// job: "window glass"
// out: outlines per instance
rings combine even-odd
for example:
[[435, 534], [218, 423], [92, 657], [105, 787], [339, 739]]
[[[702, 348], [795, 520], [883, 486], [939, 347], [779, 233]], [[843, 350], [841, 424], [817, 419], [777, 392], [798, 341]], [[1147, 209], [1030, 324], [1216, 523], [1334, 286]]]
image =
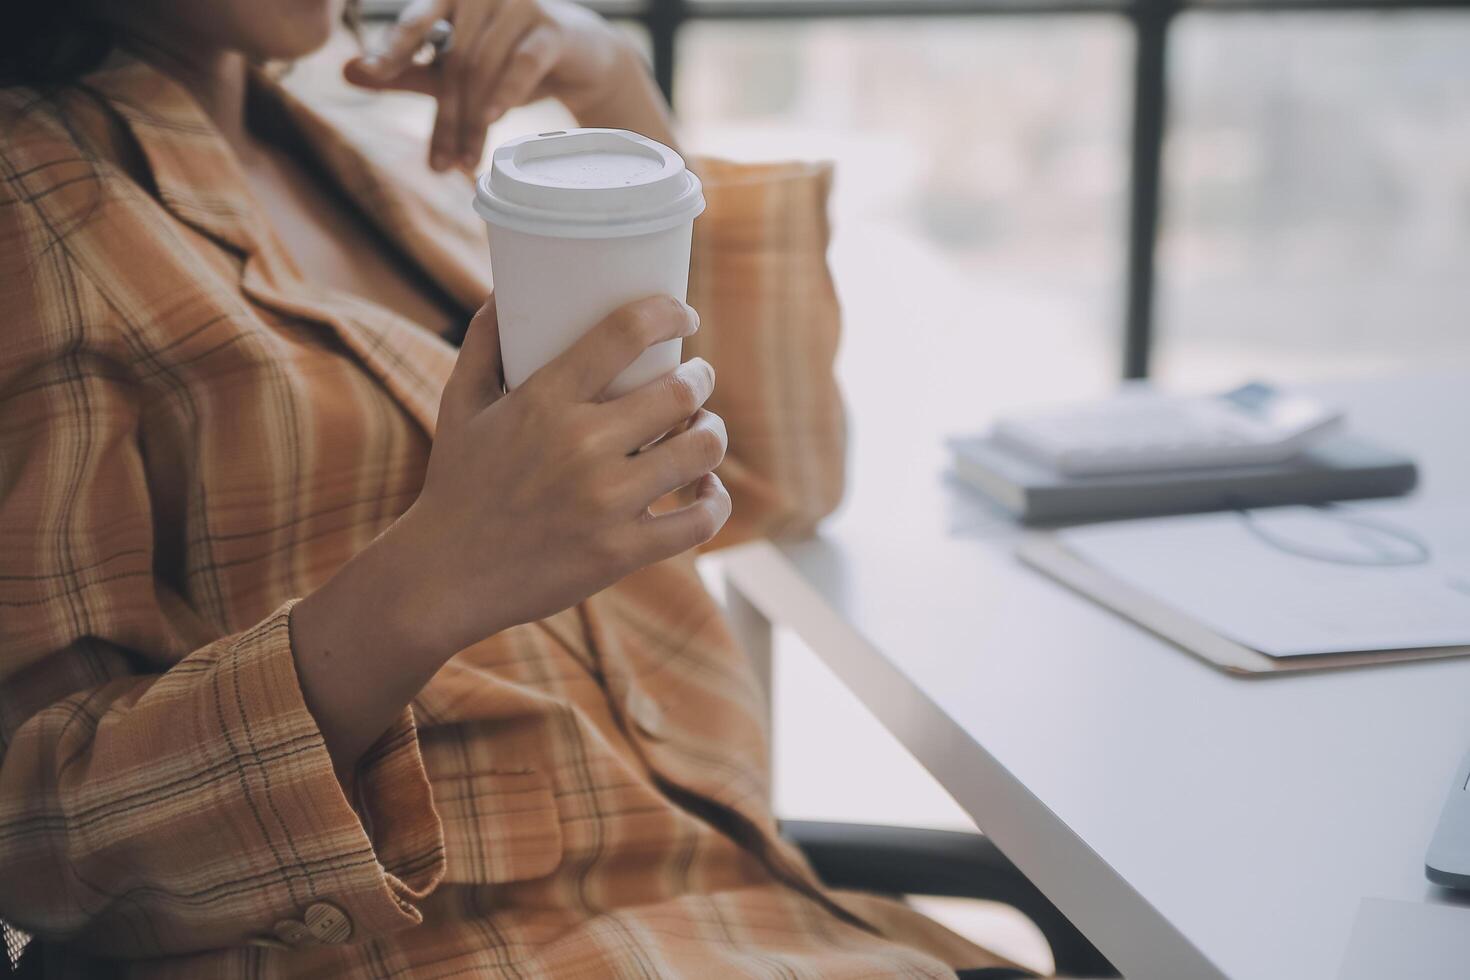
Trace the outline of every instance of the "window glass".
[[1070, 16], [690, 23], [680, 31], [676, 89], [680, 115], [690, 147], [742, 159], [830, 159], [836, 162], [833, 265], [847, 320], [843, 367], [856, 412], [862, 391], [881, 384], [902, 352], [914, 351], [913, 371], [929, 370], [958, 333], [984, 340], [958, 426], [998, 405], [1099, 388], [1118, 374], [1121, 253], [1131, 39], [1125, 24], [1112, 17]]
[[1470, 11], [1428, 13], [1192, 14], [1177, 21], [1170, 51], [1171, 116], [1166, 158], [1167, 186], [1160, 263], [1158, 368], [1166, 377], [1200, 383], [1227, 382], [1252, 373], [1289, 379], [1470, 363]]

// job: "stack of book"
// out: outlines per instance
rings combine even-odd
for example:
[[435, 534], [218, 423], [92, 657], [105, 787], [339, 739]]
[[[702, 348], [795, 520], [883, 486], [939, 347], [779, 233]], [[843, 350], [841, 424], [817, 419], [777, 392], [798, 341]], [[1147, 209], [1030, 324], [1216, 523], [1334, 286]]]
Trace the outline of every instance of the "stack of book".
[[[1179, 442], [1172, 443], [1179, 461], [1170, 466], [1169, 444], [1140, 453], [1138, 441], [1117, 452], [1121, 458], [1133, 451], [1140, 463], [1134, 468], [1098, 449], [1100, 424], [1106, 433], [1102, 446], [1119, 437], [1109, 431], [1125, 398], [1019, 420], [1003, 420], [993, 433], [950, 440], [956, 475], [1010, 510], [1024, 524], [1045, 524], [1393, 496], [1409, 492], [1418, 481], [1414, 460], [1341, 430], [1339, 416], [1298, 440], [1283, 459], [1241, 463], [1241, 438], [1260, 436], [1244, 429], [1245, 437], [1225, 436], [1232, 444], [1219, 456], [1237, 461], [1212, 465], [1197, 445], [1188, 456]], [[1212, 399], [1233, 412], [1248, 403], [1253, 412], [1263, 398], [1282, 398], [1276, 391], [1257, 384]], [[1037, 446], [1028, 446], [1016, 432], [1036, 433]], [[1271, 432], [1259, 418], [1241, 423]], [[1148, 409], [1154, 414], [1148, 424], [1158, 433], [1157, 408]], [[1165, 425], [1174, 430], [1182, 427], [1167, 414]], [[1135, 398], [1127, 410], [1139, 418]], [[1189, 418], [1188, 424], [1199, 429], [1197, 418]], [[1182, 411], [1169, 402], [1168, 412]]]

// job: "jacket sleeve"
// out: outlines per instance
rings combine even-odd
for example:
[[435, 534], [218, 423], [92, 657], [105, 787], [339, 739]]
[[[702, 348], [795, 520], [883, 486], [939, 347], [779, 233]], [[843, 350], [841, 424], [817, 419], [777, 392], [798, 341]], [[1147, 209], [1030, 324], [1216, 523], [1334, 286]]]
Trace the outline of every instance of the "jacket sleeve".
[[290, 640], [290, 601], [247, 628], [224, 635], [155, 573], [153, 510], [139, 435], [139, 402], [126, 333], [67, 252], [95, 215], [65, 212], [67, 188], [97, 185], [65, 161], [21, 170], [5, 160], [0, 191], [0, 696], [0, 917], [35, 935], [113, 957], [149, 957], [271, 941], [325, 901], [346, 914], [351, 934], [332, 933], [332, 941], [357, 942], [422, 921], [413, 903], [434, 887], [443, 869], [442, 837], [408, 710], [363, 758], [355, 806], [346, 798], [298, 683]]
[[833, 174], [829, 164], [740, 165], [707, 159], [694, 164], [704, 183], [707, 211], [695, 222], [689, 300], [701, 315], [701, 331], [686, 341], [686, 356], [704, 356], [717, 370], [716, 390], [708, 407], [727, 422], [730, 452], [718, 472], [733, 497], [733, 515], [712, 546], [717, 547], [756, 537], [785, 537], [806, 534], [841, 501], [845, 456], [844, 414], [833, 370], [839, 335], [839, 309], [826, 257], [829, 234], [826, 207]]

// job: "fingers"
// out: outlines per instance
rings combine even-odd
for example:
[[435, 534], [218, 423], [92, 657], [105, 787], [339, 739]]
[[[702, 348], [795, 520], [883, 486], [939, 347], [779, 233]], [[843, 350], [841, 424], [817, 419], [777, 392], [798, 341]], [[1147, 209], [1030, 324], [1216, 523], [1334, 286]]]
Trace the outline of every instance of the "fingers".
[[441, 426], [450, 425], [469, 418], [499, 398], [503, 387], [501, 354], [495, 301], [493, 295], [472, 319], [441, 399], [439, 417]]
[[451, 51], [435, 64], [441, 76], [435, 120], [430, 141], [430, 167], [438, 172], [447, 170], [458, 160], [457, 141], [462, 99], [462, 87], [458, 77], [464, 72], [465, 60], [458, 52]]
[[355, 66], [349, 80], [355, 80], [354, 75], [364, 80], [358, 84], [368, 84], [378, 87], [388, 87], [402, 73], [411, 66], [413, 57], [423, 44], [434, 22], [448, 14], [453, 0], [412, 0], [405, 7], [383, 40], [379, 49], [365, 58], [355, 60]]
[[488, 118], [492, 124], [509, 109], [530, 102], [562, 54], [562, 42], [559, 34], [548, 25], [543, 24], [531, 29], [515, 50], [491, 95], [487, 108]]
[[536, 14], [533, 5], [525, 0], [505, 0], [484, 25], [474, 42], [469, 61], [470, 66], [464, 73], [458, 133], [456, 137], [456, 161], [467, 168], [473, 169], [480, 160], [490, 120], [487, 112], [491, 95], [511, 56], [534, 22]]
[[431, 135], [429, 160], [431, 168], [437, 171], [445, 171], [459, 164], [461, 159], [460, 132], [464, 115], [470, 108], [465, 99], [467, 83], [474, 61], [476, 45], [495, 9], [486, 3], [459, 3], [454, 6], [454, 43], [436, 59], [431, 67], [437, 79], [437, 101], [435, 121]]
[[649, 556], [649, 562], [662, 560], [706, 543], [716, 535], [729, 518], [732, 508], [730, 496], [719, 478], [713, 473], [707, 473], [697, 482], [695, 500], [686, 506], [658, 516], [646, 515], [636, 525], [634, 552]]
[[700, 410], [688, 428], [650, 449], [627, 461], [633, 476], [634, 489], [645, 506], [673, 491], [696, 482], [711, 472], [723, 462], [728, 447], [728, 438], [724, 421], [712, 412]]
[[[453, 0], [411, 0], [374, 54], [349, 60], [342, 70], [347, 82], [368, 88], [412, 91], [435, 96], [438, 105], [430, 144], [429, 165], [440, 172], [455, 166], [474, 169], [483, 155], [488, 128], [508, 110], [531, 100], [562, 54], [562, 38], [554, 26], [543, 19], [534, 0], [499, 0], [495, 2], [457, 3]], [[437, 20], [453, 16], [455, 43], [430, 65], [413, 62]]]
[[411, 64], [389, 80], [384, 80], [365, 69], [366, 59], [353, 58], [343, 66], [343, 76], [349, 83], [362, 87], [380, 90], [409, 91], [431, 96], [437, 95], [440, 85], [438, 70], [436, 65]]
[[620, 447], [627, 453], [635, 452], [695, 415], [710, 397], [714, 389], [715, 375], [712, 366], [701, 358], [694, 358], [662, 377], [607, 403], [607, 410], [614, 416]]
[[648, 348], [658, 343], [691, 335], [698, 329], [699, 317], [692, 308], [670, 296], [654, 296], [625, 305], [600, 322], [569, 348], [533, 375], [526, 385], [551, 389], [562, 397], [578, 401], [590, 401], [598, 398], [618, 374]]

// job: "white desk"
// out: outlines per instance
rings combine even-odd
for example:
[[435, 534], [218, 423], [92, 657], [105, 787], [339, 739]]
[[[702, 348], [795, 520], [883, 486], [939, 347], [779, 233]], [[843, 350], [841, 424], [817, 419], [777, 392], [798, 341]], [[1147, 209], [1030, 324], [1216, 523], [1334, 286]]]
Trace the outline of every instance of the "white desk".
[[[759, 650], [769, 620], [791, 626], [933, 774], [1004, 851], [1131, 980], [1337, 977], [1361, 899], [1447, 901], [1422, 875], [1422, 858], [1449, 782], [1470, 741], [1470, 659], [1250, 680], [1228, 677], [1018, 563], [1011, 553], [1019, 532], [976, 496], [944, 479], [942, 437], [956, 425], [952, 417], [924, 417], [933, 404], [918, 398], [916, 409], [856, 417], [851, 498], [817, 540], [781, 548], [753, 545], [732, 553], [726, 567], [735, 622]], [[1413, 452], [1422, 462], [1421, 498], [1464, 501], [1470, 494], [1470, 376], [1443, 376], [1331, 386], [1319, 390], [1349, 406], [1355, 429]]]

